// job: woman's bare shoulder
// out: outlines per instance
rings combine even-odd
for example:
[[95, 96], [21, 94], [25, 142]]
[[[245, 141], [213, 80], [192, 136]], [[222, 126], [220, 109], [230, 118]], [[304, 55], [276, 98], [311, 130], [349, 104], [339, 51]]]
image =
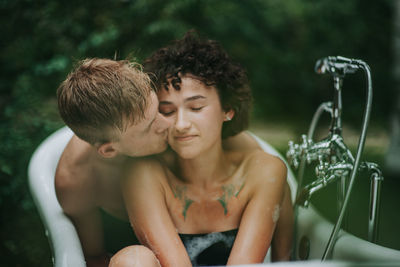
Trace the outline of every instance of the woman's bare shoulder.
[[250, 180], [256, 184], [272, 182], [273, 181], [278, 181], [280, 185], [285, 182], [287, 173], [287, 168], [284, 162], [278, 157], [270, 154], [261, 150], [258, 150], [247, 153], [243, 161], [244, 171], [249, 180]]
[[241, 132], [241, 133], [223, 140], [223, 148], [227, 151], [254, 151], [258, 150], [261, 151], [261, 148], [255, 139], [252, 137], [246, 132]]

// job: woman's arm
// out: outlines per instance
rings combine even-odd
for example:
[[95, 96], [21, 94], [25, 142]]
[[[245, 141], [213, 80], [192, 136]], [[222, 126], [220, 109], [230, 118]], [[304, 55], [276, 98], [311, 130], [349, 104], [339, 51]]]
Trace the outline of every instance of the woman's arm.
[[272, 261], [289, 261], [291, 256], [293, 241], [294, 219], [294, 214], [293, 207], [291, 199], [291, 193], [289, 185], [286, 182], [284, 197], [281, 210], [279, 219], [277, 223], [271, 246], [272, 251], [271, 258]]
[[163, 267], [181, 267], [192, 266], [189, 257], [169, 214], [165, 199], [165, 191], [163, 186], [165, 179], [165, 173], [160, 163], [155, 160], [144, 160], [135, 163], [128, 168], [126, 177], [123, 183], [123, 189], [124, 197], [130, 221], [138, 238], [142, 244], [148, 247], [153, 251]]
[[[282, 205], [279, 221], [277, 223], [273, 238], [271, 247], [272, 251], [271, 257], [272, 261], [285, 261], [290, 260], [290, 256], [293, 243], [293, 233], [294, 221], [293, 206], [291, 201], [291, 197], [290, 188], [286, 182], [283, 204]], [[223, 142], [224, 148], [228, 150], [243, 151], [253, 151], [261, 149], [257, 142], [246, 132], [241, 132], [235, 136], [227, 138]]]
[[249, 183], [249, 200], [242, 216], [237, 236], [228, 261], [228, 265], [262, 263], [270, 245], [275, 228], [278, 219], [284, 194], [284, 190], [286, 182], [286, 166], [280, 159], [262, 152], [255, 152], [249, 160], [246, 183]]

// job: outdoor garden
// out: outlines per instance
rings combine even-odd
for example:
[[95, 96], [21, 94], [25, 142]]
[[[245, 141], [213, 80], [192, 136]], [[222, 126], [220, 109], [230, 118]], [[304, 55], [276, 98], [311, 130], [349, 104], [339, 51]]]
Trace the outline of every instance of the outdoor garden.
[[[64, 125], [58, 113], [56, 99], [56, 89], [78, 60], [91, 57], [123, 59], [128, 58], [140, 63], [155, 50], [182, 36], [190, 29], [194, 29], [202, 36], [219, 41], [232, 57], [246, 68], [253, 92], [254, 100], [250, 130], [268, 141], [284, 154], [289, 140], [300, 142], [300, 135], [307, 132], [313, 114], [320, 103], [331, 100], [333, 93], [333, 81], [330, 75], [319, 75], [314, 72], [314, 65], [319, 58], [338, 55], [365, 60], [371, 68], [374, 91], [373, 105], [365, 155], [368, 160], [377, 162], [383, 168], [385, 178], [382, 195], [381, 244], [400, 250], [400, 242], [385, 230], [400, 224], [400, 213], [395, 213], [394, 203], [399, 203], [400, 178], [385, 173], [385, 157], [391, 138], [391, 120], [400, 99], [399, 79], [394, 74], [400, 63], [396, 62], [395, 39], [400, 31], [395, 28], [396, 12], [396, 0], [367, 1], [357, 0], [338, 1], [298, 0], [279, 1], [275, 0], [133, 0], [61, 1], [1, 0], [0, 5], [1, 34], [0, 67], [0, 247], [1, 266], [51, 266], [51, 252], [41, 220], [29, 191], [27, 169], [32, 153], [47, 136]], [[355, 152], [361, 127], [366, 92], [364, 73], [358, 72], [345, 77], [343, 88], [343, 115], [344, 137]], [[369, 181], [357, 181], [359, 195], [354, 197], [351, 209], [361, 211], [349, 217], [367, 217], [368, 197]], [[324, 195], [315, 195], [315, 206], [326, 210], [325, 216], [334, 221], [335, 213], [326, 208], [330, 199]], [[360, 237], [365, 237], [366, 225], [349, 227]], [[317, 129], [320, 137], [327, 133], [322, 129]], [[323, 126], [329, 127], [329, 119]]]

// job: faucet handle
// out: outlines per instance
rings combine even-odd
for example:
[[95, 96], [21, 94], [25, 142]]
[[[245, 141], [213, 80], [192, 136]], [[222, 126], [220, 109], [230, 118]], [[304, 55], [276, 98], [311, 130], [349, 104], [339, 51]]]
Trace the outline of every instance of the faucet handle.
[[306, 155], [306, 160], [308, 164], [312, 164], [311, 163], [314, 159], [314, 155], [310, 153]]
[[301, 135], [302, 141], [302, 146], [303, 148], [307, 148], [309, 145], [309, 138], [308, 140], [307, 135], [303, 134]]
[[324, 165], [323, 156], [324, 155], [318, 155], [319, 166], [320, 165]]
[[286, 156], [290, 164], [293, 165], [294, 168], [297, 169], [299, 165], [299, 159], [301, 152], [300, 146], [298, 144], [294, 144], [294, 142], [293, 141], [289, 141], [288, 146], [289, 144], [289, 148], [286, 154]]
[[298, 168], [300, 164], [300, 160], [304, 157], [307, 161], [309, 163], [313, 160], [313, 156], [309, 154], [309, 150], [312, 146], [313, 144], [312, 140], [307, 137], [308, 136], [304, 134], [300, 137], [302, 137], [302, 143], [300, 144], [296, 144], [292, 141], [289, 141], [288, 144], [289, 148], [286, 154], [288, 160], [291, 165], [296, 169]]
[[327, 162], [324, 162], [323, 157], [324, 159], [323, 155], [318, 155], [318, 159], [319, 163], [315, 168], [315, 172], [316, 176], [320, 179], [325, 179], [329, 165]]

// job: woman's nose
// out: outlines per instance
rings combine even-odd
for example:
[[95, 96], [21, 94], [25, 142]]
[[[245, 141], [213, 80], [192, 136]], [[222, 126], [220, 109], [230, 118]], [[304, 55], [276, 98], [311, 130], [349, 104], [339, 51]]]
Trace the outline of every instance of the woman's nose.
[[178, 111], [177, 114], [175, 122], [175, 129], [179, 132], [183, 132], [191, 127], [191, 123], [186, 113], [182, 111]]

